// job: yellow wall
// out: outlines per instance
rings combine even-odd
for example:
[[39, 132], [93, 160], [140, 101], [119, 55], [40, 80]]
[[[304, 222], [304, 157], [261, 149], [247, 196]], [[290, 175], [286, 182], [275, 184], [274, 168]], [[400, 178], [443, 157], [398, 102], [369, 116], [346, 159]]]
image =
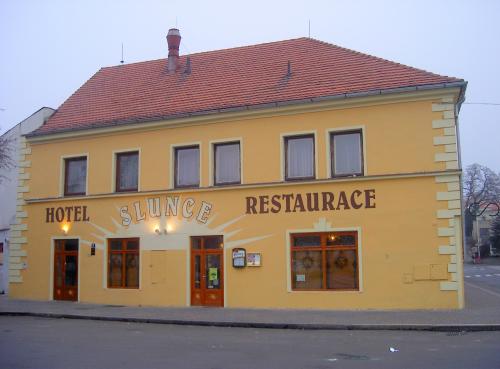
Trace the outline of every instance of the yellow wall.
[[[435, 154], [444, 152], [444, 146], [435, 146], [433, 139], [444, 131], [433, 127], [433, 122], [443, 118], [443, 113], [433, 108], [440, 98], [380, 105], [264, 117], [199, 125], [120, 133], [31, 144], [29, 175], [25, 223], [28, 229], [21, 234], [28, 239], [22, 246], [28, 266], [19, 272], [21, 283], [11, 284], [12, 297], [51, 299], [52, 239], [63, 238], [60, 223], [45, 223], [47, 207], [87, 206], [90, 222], [71, 222], [67, 238], [80, 238], [79, 301], [113, 304], [184, 306], [189, 304], [189, 235], [221, 234], [225, 236], [225, 304], [229, 307], [319, 308], [336, 309], [387, 308], [456, 308], [460, 306], [460, 290], [446, 290], [441, 283], [456, 283], [457, 273], [450, 269], [450, 253], [438, 252], [440, 246], [454, 245], [453, 235], [440, 235], [441, 230], [452, 226], [453, 218], [438, 218], [438, 210], [455, 209], [449, 201], [439, 201], [439, 192], [452, 191], [450, 185], [437, 179], [436, 172], [446, 170], [446, 163], [435, 160]], [[342, 229], [358, 230], [360, 240], [360, 291], [292, 292], [286, 285], [290, 279], [288, 233], [296, 231], [329, 231]], [[291, 184], [282, 182], [282, 136], [290, 132], [314, 131], [316, 136], [317, 179], [327, 179], [327, 130], [363, 126], [365, 146], [365, 175], [376, 176], [395, 174], [395, 177], [357, 178]], [[257, 186], [234, 186], [222, 189], [205, 188], [183, 192], [171, 190], [171, 145], [201, 142], [201, 188], [209, 185], [209, 159], [210, 141], [239, 138], [242, 142], [243, 183]], [[245, 197], [290, 193], [353, 191], [375, 189], [376, 208], [269, 214], [245, 214]], [[122, 228], [119, 209], [125, 205], [132, 214], [133, 202], [139, 201], [145, 213], [147, 198], [161, 197], [162, 201], [168, 196], [190, 197], [196, 201], [195, 212], [203, 201], [213, 205], [206, 224], [195, 220], [196, 213], [188, 220], [180, 216], [163, 220], [174, 227], [168, 235], [155, 235], [154, 228], [162, 220], [150, 218]], [[107, 289], [106, 284], [106, 239], [110, 237], [136, 237], [140, 237], [141, 253], [141, 284], [138, 290]], [[140, 148], [140, 191], [156, 191], [152, 193], [113, 195], [113, 152], [118, 151]], [[88, 195], [109, 194], [90, 198], [60, 199], [63, 157], [88, 153]], [[231, 247], [245, 247], [248, 252], [261, 252], [263, 258], [261, 267], [238, 269], [231, 267]], [[447, 271], [438, 277], [424, 277], [431, 266]], [[397, 174], [433, 172], [429, 175], [402, 177]], [[90, 243], [97, 243], [96, 256], [90, 256]], [[233, 220], [232, 224], [221, 229], [217, 228]]]
[[196, 142], [201, 142], [202, 187], [209, 185], [209, 141], [229, 138], [242, 138], [243, 182], [247, 184], [281, 181], [281, 135], [291, 132], [315, 131], [316, 135], [318, 165], [317, 178], [327, 178], [327, 130], [334, 129], [364, 126], [365, 154], [367, 167], [364, 175], [434, 171], [444, 169], [443, 164], [434, 162], [433, 138], [435, 134], [430, 123], [439, 114], [431, 110], [432, 100], [354, 108], [279, 116], [169, 129], [163, 128], [152, 131], [117, 134], [92, 138], [68, 140], [56, 144], [46, 143], [32, 145], [31, 189], [30, 198], [41, 198], [58, 196], [60, 192], [61, 157], [88, 153], [88, 195], [113, 192], [113, 152], [140, 148], [140, 190], [146, 191], [170, 189], [171, 159], [171, 145]]

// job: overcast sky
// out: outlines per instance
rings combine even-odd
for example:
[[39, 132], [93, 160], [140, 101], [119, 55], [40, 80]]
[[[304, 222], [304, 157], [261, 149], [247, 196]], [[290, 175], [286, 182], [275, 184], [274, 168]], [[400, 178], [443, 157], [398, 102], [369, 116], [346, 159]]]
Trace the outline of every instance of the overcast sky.
[[44, 106], [56, 108], [101, 67], [119, 64], [123, 44], [125, 63], [164, 58], [168, 52], [165, 37], [168, 29], [177, 25], [182, 35], [181, 54], [308, 36], [308, 20], [311, 24], [311, 37], [444, 75], [462, 78], [468, 81], [466, 103], [492, 103], [497, 105], [464, 104], [460, 114], [460, 126], [463, 166], [476, 162], [500, 172], [500, 119], [500, 0], [450, 1], [292, 1], [215, 1], [192, 1], [63, 0], [0, 0], [0, 134]]

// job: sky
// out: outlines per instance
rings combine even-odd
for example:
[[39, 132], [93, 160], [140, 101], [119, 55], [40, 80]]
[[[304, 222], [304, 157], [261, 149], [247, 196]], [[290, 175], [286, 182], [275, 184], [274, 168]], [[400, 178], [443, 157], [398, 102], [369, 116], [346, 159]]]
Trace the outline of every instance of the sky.
[[125, 63], [165, 58], [168, 52], [165, 36], [171, 27], [178, 27], [182, 35], [180, 53], [184, 54], [308, 36], [317, 39], [436, 73], [465, 79], [468, 83], [466, 101], [460, 112], [459, 123], [463, 168], [474, 162], [500, 172], [500, 41], [500, 0], [385, 1], [313, 1], [268, 1], [255, 0], [251, 1], [99, 0], [0, 0], [0, 134], [29, 116], [43, 106], [57, 108], [101, 67], [119, 64], [123, 46]]

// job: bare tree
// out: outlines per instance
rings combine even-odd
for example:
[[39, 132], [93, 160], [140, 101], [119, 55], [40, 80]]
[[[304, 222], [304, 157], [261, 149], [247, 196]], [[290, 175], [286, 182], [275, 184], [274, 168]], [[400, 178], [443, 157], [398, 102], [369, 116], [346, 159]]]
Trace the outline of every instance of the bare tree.
[[[14, 139], [5, 135], [0, 136], [0, 171], [4, 172], [10, 170], [15, 167], [15, 161], [13, 157], [15, 152], [14, 147]], [[5, 175], [0, 172], [0, 183], [7, 178]]]
[[500, 199], [500, 176], [489, 168], [476, 163], [467, 167], [464, 178], [463, 183], [465, 206], [466, 208], [470, 208], [471, 206], [484, 205], [488, 203], [499, 203]]
[[478, 240], [474, 240], [473, 231], [473, 225], [476, 218], [488, 210], [496, 210], [496, 215], [500, 215], [500, 176], [486, 166], [482, 166], [476, 163], [467, 167], [465, 173], [463, 180], [464, 204], [464, 215], [465, 241], [471, 251], [476, 244], [480, 253], [479, 245], [477, 244]]

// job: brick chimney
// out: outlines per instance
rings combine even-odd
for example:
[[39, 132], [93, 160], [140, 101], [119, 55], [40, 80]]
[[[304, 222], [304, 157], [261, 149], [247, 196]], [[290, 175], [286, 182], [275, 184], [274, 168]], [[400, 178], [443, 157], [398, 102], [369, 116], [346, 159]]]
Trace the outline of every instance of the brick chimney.
[[179, 49], [181, 37], [179, 30], [175, 28], [170, 28], [167, 35], [168, 50], [169, 48], [168, 59], [168, 69], [169, 73], [175, 73], [178, 66], [179, 54]]

